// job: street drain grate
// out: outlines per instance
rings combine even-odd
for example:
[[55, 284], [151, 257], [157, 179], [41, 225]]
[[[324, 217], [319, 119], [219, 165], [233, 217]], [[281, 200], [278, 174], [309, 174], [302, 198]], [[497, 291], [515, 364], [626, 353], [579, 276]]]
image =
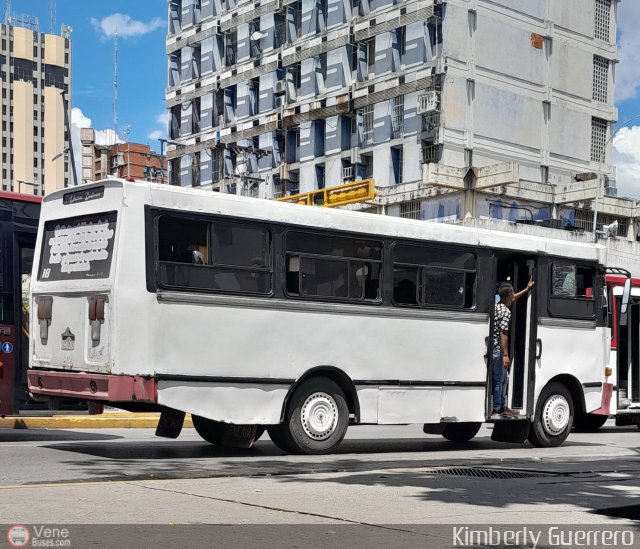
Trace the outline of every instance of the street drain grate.
[[433, 468], [426, 471], [430, 474], [440, 475], [461, 476], [492, 479], [516, 479], [529, 478], [552, 477], [558, 476], [558, 474], [533, 471], [514, 470], [504, 469], [479, 468], [471, 467], [453, 467], [451, 468]]

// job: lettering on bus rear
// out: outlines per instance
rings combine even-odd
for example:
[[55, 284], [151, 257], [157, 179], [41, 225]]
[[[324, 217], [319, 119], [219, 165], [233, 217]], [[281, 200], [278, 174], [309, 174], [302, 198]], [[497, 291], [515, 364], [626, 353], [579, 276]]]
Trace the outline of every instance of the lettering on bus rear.
[[114, 245], [117, 213], [109, 212], [59, 220], [47, 221], [45, 225], [41, 258], [38, 279], [49, 281], [109, 278]]

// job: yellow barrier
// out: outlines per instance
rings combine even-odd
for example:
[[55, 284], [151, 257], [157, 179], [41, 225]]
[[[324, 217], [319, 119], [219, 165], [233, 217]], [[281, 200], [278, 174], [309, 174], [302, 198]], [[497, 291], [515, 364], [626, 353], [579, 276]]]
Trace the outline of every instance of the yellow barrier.
[[279, 198], [278, 201], [298, 204], [303, 205], [312, 205], [324, 207], [335, 207], [348, 204], [373, 200], [377, 195], [374, 179], [365, 179], [365, 180], [350, 182], [346, 184], [305, 193]]

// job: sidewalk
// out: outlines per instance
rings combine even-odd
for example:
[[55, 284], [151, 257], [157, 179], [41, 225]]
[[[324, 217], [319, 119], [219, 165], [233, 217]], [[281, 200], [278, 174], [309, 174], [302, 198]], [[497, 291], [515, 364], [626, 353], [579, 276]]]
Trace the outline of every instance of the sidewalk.
[[[0, 429], [106, 429], [129, 428], [156, 428], [160, 417], [160, 413], [133, 413], [122, 411], [108, 411], [101, 414], [93, 415], [78, 413], [61, 413], [57, 412], [46, 415], [23, 415], [0, 418]], [[191, 417], [188, 413], [184, 423], [184, 427], [193, 427]]]

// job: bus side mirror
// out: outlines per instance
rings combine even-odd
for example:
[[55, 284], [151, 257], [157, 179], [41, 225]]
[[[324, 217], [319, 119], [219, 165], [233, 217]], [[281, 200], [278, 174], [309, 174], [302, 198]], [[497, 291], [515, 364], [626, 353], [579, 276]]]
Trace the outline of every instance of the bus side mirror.
[[619, 324], [622, 326], [626, 326], [628, 321], [628, 308], [630, 300], [631, 288], [631, 279], [627, 278], [624, 285], [623, 293], [621, 303]]

